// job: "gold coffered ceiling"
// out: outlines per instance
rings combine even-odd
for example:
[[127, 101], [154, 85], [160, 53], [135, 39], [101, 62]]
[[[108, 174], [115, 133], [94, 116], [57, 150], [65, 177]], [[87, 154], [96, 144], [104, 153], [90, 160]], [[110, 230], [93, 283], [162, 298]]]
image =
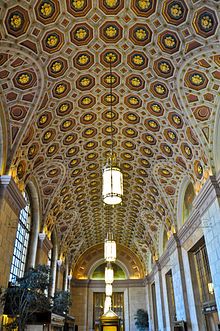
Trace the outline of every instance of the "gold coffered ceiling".
[[[146, 267], [149, 250], [154, 255], [158, 255], [158, 239], [162, 224], [168, 232], [176, 228], [177, 204], [180, 183], [186, 175], [191, 179], [197, 190], [201, 187], [214, 165], [213, 156], [214, 124], [219, 104], [220, 54], [219, 47], [218, 2], [193, 0], [135, 1], [104, 0], [94, 1], [22, 0], [18, 2], [12, 0], [2, 1], [0, 36], [1, 40], [0, 71], [2, 98], [2, 107], [7, 125], [8, 142], [6, 172], [10, 170], [21, 185], [32, 178], [36, 179], [41, 197], [41, 207], [44, 224], [50, 231], [56, 225], [60, 240], [62, 252], [68, 252], [73, 261], [90, 246], [103, 242], [109, 221], [114, 225], [116, 241], [136, 252]], [[101, 196], [101, 170], [112, 142], [119, 159], [124, 176], [124, 195], [123, 204], [110, 210], [103, 206]], [[111, 121], [109, 87], [112, 80], [113, 87], [113, 143], [111, 139]], [[109, 75], [109, 62], [112, 57], [113, 76]]]

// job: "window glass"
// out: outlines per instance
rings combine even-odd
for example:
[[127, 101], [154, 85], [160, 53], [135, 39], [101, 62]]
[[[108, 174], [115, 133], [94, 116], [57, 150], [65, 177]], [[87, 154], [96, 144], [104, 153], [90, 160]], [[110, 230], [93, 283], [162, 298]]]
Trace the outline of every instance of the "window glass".
[[31, 219], [30, 210], [30, 201], [27, 192], [26, 193], [25, 191], [24, 196], [26, 203], [26, 207], [20, 211], [18, 226], [16, 236], [14, 249], [12, 261], [9, 281], [11, 282], [15, 282], [16, 281], [16, 277], [21, 277], [24, 275], [26, 258], [27, 257], [28, 245], [30, 234]]

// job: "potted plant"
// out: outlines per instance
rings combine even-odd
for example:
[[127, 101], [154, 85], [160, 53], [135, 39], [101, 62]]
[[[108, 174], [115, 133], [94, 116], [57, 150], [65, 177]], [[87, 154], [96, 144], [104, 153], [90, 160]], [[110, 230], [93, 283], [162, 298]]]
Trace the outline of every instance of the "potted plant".
[[143, 309], [138, 309], [135, 315], [134, 319], [136, 320], [135, 323], [136, 326], [138, 330], [143, 331], [144, 331], [148, 330], [149, 324], [148, 312]]
[[2, 300], [5, 306], [4, 310], [7, 315], [11, 317], [11, 321], [6, 325], [3, 326], [7, 329], [12, 330], [16, 328], [20, 331], [24, 331], [28, 320], [36, 313], [50, 311], [51, 307], [50, 300], [45, 294], [45, 290], [48, 290], [50, 279], [50, 269], [46, 266], [41, 265], [31, 269], [26, 272], [22, 278], [17, 278], [16, 283], [12, 284], [5, 290], [5, 294]]
[[68, 314], [70, 305], [71, 305], [70, 297], [70, 293], [67, 291], [56, 291], [54, 296], [53, 299], [53, 303], [52, 312], [54, 313], [63, 315]]

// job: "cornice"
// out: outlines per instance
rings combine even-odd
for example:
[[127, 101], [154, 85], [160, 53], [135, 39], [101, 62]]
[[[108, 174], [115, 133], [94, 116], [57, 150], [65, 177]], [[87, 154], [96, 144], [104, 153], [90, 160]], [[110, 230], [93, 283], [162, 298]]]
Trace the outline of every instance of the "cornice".
[[14, 212], [18, 215], [21, 209], [23, 209], [26, 205], [26, 203], [24, 197], [23, 197], [21, 192], [14, 181], [13, 177], [6, 175], [4, 175], [0, 177], [0, 199], [2, 204], [3, 199], [7, 201]]
[[[216, 198], [220, 197], [220, 189], [219, 184], [215, 176], [210, 176], [200, 191], [198, 195], [195, 199], [193, 203], [193, 204], [199, 211], [201, 216], [202, 215], [203, 215]], [[218, 174], [218, 178], [219, 180], [219, 176]]]
[[[115, 280], [113, 283], [113, 288], [120, 288], [124, 287], [128, 288], [135, 287], [145, 287], [146, 285], [146, 278], [142, 279], [133, 279], [119, 280]], [[84, 279], [80, 280], [74, 279], [72, 281], [72, 286], [88, 288], [103, 288], [104, 290], [105, 284], [104, 280], [98, 280]]]

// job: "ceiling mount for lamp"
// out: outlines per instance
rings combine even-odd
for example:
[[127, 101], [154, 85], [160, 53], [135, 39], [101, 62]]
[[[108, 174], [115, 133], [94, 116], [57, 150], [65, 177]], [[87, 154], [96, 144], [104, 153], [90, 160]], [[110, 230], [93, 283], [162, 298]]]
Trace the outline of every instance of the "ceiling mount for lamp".
[[108, 205], [114, 205], [119, 204], [122, 202], [123, 190], [123, 176], [121, 171], [119, 167], [116, 162], [116, 156], [113, 150], [113, 114], [112, 106], [113, 108], [112, 99], [112, 63], [113, 59], [109, 58], [110, 68], [110, 97], [111, 95], [110, 102], [111, 124], [111, 147], [110, 156], [107, 161], [106, 165], [103, 168], [103, 183], [102, 192], [103, 202]]

